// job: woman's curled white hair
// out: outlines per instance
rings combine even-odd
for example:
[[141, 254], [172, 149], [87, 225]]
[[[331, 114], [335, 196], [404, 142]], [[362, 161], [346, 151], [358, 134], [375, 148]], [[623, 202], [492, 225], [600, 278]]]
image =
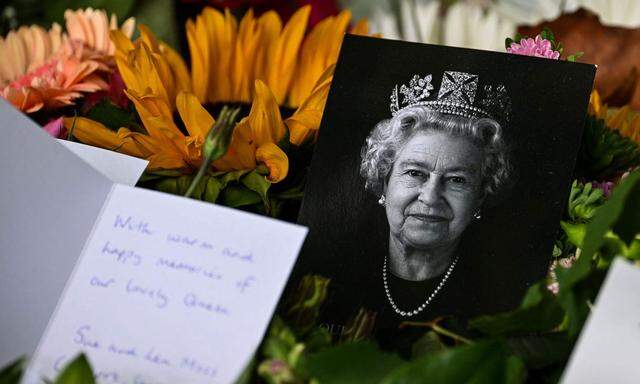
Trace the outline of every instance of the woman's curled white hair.
[[483, 150], [482, 179], [482, 187], [485, 195], [495, 195], [508, 181], [511, 171], [507, 155], [507, 149], [503, 136], [502, 126], [494, 120], [489, 118], [471, 118], [454, 115], [442, 114], [423, 106], [414, 106], [402, 110], [391, 119], [381, 121], [375, 127], [367, 139], [362, 151], [361, 174], [366, 180], [365, 187], [377, 196], [383, 193], [384, 184], [399, 151], [410, 138], [418, 132], [429, 131], [440, 131], [455, 136], [467, 137], [477, 144]]

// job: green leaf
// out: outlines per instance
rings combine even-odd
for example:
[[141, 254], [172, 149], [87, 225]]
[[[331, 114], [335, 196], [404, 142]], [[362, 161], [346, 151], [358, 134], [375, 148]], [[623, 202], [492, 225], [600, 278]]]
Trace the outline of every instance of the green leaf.
[[508, 383], [523, 383], [525, 373], [523, 361], [518, 357], [510, 354], [509, 348], [504, 342], [497, 340], [485, 340], [473, 344], [449, 349], [435, 354], [429, 354], [404, 364], [389, 374], [381, 383], [386, 384], [433, 383], [461, 384], [466, 383], [489, 383], [495, 384]]
[[512, 43], [514, 43], [514, 40], [511, 38], [506, 38], [505, 41], [505, 48], [510, 48]]
[[565, 332], [557, 332], [538, 335], [530, 335], [510, 337], [507, 342], [511, 350], [523, 360], [527, 367], [537, 369], [560, 363], [566, 362], [570, 355], [573, 347], [573, 343]]
[[203, 196], [203, 200], [208, 202], [215, 203], [221, 191], [222, 183], [217, 179], [213, 177], [209, 177], [206, 182], [206, 188]]
[[426, 355], [442, 351], [446, 349], [445, 345], [442, 341], [437, 333], [433, 331], [428, 331], [417, 341], [413, 344], [412, 349], [412, 353], [411, 355], [413, 359]]
[[320, 310], [321, 305], [323, 304], [327, 296], [330, 279], [317, 275], [304, 275], [297, 287], [286, 300], [286, 317], [287, 323], [301, 335], [305, 334], [315, 326]]
[[618, 131], [608, 128], [603, 119], [598, 119], [593, 116], [587, 116], [585, 123], [583, 136], [578, 158], [577, 171], [581, 176], [590, 180], [603, 180], [622, 173], [633, 167], [640, 165], [640, 148], [638, 144], [630, 138], [622, 136]]
[[606, 236], [611, 228], [621, 228], [616, 224], [620, 221], [628, 224], [630, 228], [621, 229], [626, 233], [639, 232], [639, 227], [634, 219], [627, 219], [627, 199], [630, 204], [629, 208], [636, 207], [637, 187], [640, 181], [640, 170], [636, 170], [623, 180], [613, 191], [612, 195], [598, 211], [593, 219], [587, 226], [581, 254], [571, 268], [565, 269], [558, 269], [556, 272], [559, 284], [559, 291], [558, 300], [569, 315], [569, 332], [572, 337], [578, 334], [589, 311], [585, 301], [591, 299], [593, 288], [588, 282], [583, 285], [586, 290], [582, 291], [573, 291], [577, 284], [586, 279], [593, 270], [593, 261], [596, 254], [605, 243]]
[[604, 193], [602, 189], [594, 188], [592, 183], [581, 184], [576, 180], [573, 181], [568, 204], [568, 215], [572, 222], [585, 222], [591, 220], [597, 210], [605, 201]]
[[478, 330], [489, 335], [508, 335], [525, 334], [535, 332], [551, 331], [561, 323], [564, 317], [564, 311], [555, 298], [548, 290], [544, 281], [542, 281], [530, 287], [521, 304], [520, 308], [507, 312], [494, 315], [484, 315], [471, 320], [469, 323], [470, 328]]
[[567, 57], [567, 61], [574, 62], [580, 57], [583, 56], [584, 52], [581, 51]]
[[223, 190], [220, 197], [220, 202], [224, 205], [230, 207], [237, 207], [251, 205], [262, 202], [261, 196], [257, 193], [245, 187], [235, 186], [229, 186]]
[[586, 235], [586, 224], [582, 223], [575, 224], [563, 221], [560, 222], [561, 226], [567, 237], [571, 243], [577, 247], [582, 247], [583, 242]]
[[270, 203], [268, 193], [269, 187], [270, 189], [272, 183], [268, 181], [266, 177], [260, 174], [255, 170], [253, 170], [246, 175], [241, 179], [241, 183], [249, 189], [259, 194], [265, 206], [265, 209], [268, 213], [270, 210]]
[[[632, 241], [640, 231], [640, 182], [636, 182], [630, 189], [624, 202], [624, 207], [612, 229], [625, 243], [630, 244]], [[637, 170], [636, 174], [640, 174]]]
[[108, 128], [115, 130], [119, 129], [121, 127], [128, 127], [131, 122], [135, 121], [135, 114], [129, 110], [119, 108], [106, 98], [104, 98], [99, 102], [84, 115], [86, 117], [104, 124]]
[[[640, 233], [640, 222], [637, 208], [640, 207], [640, 170], [636, 170], [627, 177], [614, 189], [612, 194], [608, 200], [598, 212], [592, 221], [587, 227], [587, 234], [584, 243], [583, 252], [582, 256], [586, 259], [591, 259], [599, 249], [607, 232], [612, 229], [624, 239], [629, 244], [635, 234]], [[635, 211], [629, 211], [635, 209]]]
[[403, 361], [396, 355], [381, 351], [373, 344], [369, 342], [356, 342], [343, 344], [309, 356], [307, 366], [310, 375], [322, 383], [340, 384], [365, 383], [377, 383], [394, 369], [400, 366]]
[[87, 359], [84, 354], [81, 354], [73, 360], [65, 367], [57, 378], [54, 384], [95, 384], [93, 372], [91, 367]]
[[23, 356], [12, 362], [7, 365], [0, 370], [0, 384], [18, 384], [20, 381], [26, 362], [26, 357]]

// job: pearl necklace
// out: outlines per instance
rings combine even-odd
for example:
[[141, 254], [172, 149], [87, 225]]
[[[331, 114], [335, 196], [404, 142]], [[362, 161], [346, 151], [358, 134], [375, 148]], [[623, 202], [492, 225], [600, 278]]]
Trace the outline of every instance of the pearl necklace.
[[385, 291], [388, 300], [395, 312], [400, 315], [404, 317], [410, 317], [416, 315], [424, 310], [436, 296], [437, 294], [442, 288], [446, 282], [455, 267], [458, 260], [458, 255], [456, 257], [446, 272], [439, 284], [427, 299], [424, 303], [414, 310], [406, 311], [400, 310], [394, 301], [391, 295], [388, 284], [387, 277], [387, 259], [385, 258], [383, 266], [383, 279]]

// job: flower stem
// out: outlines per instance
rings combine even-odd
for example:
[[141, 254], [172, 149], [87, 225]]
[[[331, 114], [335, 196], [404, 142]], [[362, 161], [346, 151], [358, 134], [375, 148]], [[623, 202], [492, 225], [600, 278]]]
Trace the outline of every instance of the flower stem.
[[236, 118], [241, 108], [230, 109], [228, 106], [223, 106], [217, 120], [210, 129], [205, 140], [203, 147], [203, 161], [200, 166], [196, 175], [190, 184], [184, 196], [191, 197], [199, 184], [207, 173], [212, 162], [221, 157], [226, 153], [231, 137]]
[[437, 324], [440, 319], [435, 319], [437, 320], [426, 322], [421, 322], [405, 321], [399, 326], [404, 327], [424, 327], [429, 328], [438, 334], [448, 337], [456, 341], [466, 344], [473, 344], [473, 341], [453, 332], [442, 327]]
[[449, 337], [457, 341], [461, 342], [465, 344], [473, 344], [473, 341], [439, 326], [440, 325], [434, 324], [433, 323], [431, 327], [434, 332]]

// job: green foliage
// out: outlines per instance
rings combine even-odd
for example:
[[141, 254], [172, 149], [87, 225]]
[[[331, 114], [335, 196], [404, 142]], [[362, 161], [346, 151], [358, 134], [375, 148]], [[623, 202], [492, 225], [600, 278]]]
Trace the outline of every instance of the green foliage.
[[346, 342], [351, 342], [358, 341], [370, 338], [373, 333], [376, 317], [376, 312], [368, 310], [364, 308], [360, 308], [357, 314], [347, 322], [341, 335], [341, 341]]
[[489, 339], [472, 344], [454, 348], [433, 354], [429, 354], [402, 365], [385, 377], [381, 384], [393, 384], [418, 383], [422, 382], [456, 384], [469, 383], [523, 383], [526, 373], [522, 359], [512, 354], [506, 342], [499, 340]]
[[18, 384], [21, 378], [24, 368], [26, 364], [26, 357], [22, 357], [10, 363], [5, 367], [0, 370], [0, 384]]
[[126, 127], [131, 128], [131, 122], [135, 121], [135, 113], [129, 109], [123, 109], [114, 104], [107, 98], [103, 98], [85, 114], [82, 116], [101, 123], [106, 126], [106, 127], [116, 131], [121, 127]]
[[95, 382], [92, 368], [84, 354], [81, 354], [65, 366], [53, 384], [94, 384]]
[[576, 179], [572, 185], [568, 205], [568, 217], [573, 222], [586, 222], [592, 219], [596, 212], [597, 208], [601, 206], [605, 201], [604, 193], [601, 189], [592, 187], [592, 183], [580, 184]]
[[308, 275], [303, 277], [297, 288], [293, 292], [287, 304], [286, 317], [288, 324], [296, 329], [299, 334], [304, 335], [316, 325], [316, 321], [319, 314], [320, 308], [326, 298], [330, 280], [324, 277], [317, 275]]
[[395, 369], [402, 365], [403, 361], [397, 356], [380, 350], [370, 342], [356, 342], [343, 344], [323, 351], [310, 356], [308, 360], [309, 373], [321, 383], [343, 384], [359, 383], [379, 383]]
[[581, 177], [591, 180], [603, 180], [622, 173], [631, 168], [640, 165], [640, 149], [637, 143], [627, 137], [621, 136], [619, 132], [608, 128], [603, 119], [597, 119], [592, 116], [587, 116], [584, 129], [582, 144], [579, 153], [577, 169]]
[[640, 169], [633, 172], [616, 187], [608, 200], [598, 211], [591, 222], [587, 224], [581, 255], [570, 269], [558, 269], [557, 274], [560, 290], [558, 298], [560, 303], [567, 312], [569, 321], [568, 328], [570, 337], [577, 336], [589, 312], [589, 303], [595, 298], [603, 273], [595, 271], [596, 266], [608, 267], [608, 262], [597, 262], [602, 260], [607, 261], [618, 255], [625, 256], [617, 252], [618, 247], [605, 247], [612, 237], [608, 233], [618, 231], [624, 233], [623, 242], [630, 243], [640, 231], [640, 222], [635, 218], [630, 216], [637, 215], [638, 210], [632, 212], [628, 210], [636, 208], [640, 197]]
[[[236, 208], [245, 207], [251, 207], [255, 211], [263, 213], [272, 213], [272, 202], [269, 195], [269, 190], [272, 185], [263, 174], [264, 170], [260, 168], [250, 171], [246, 170], [226, 172], [220, 172], [204, 175], [194, 189], [190, 197], [195, 199], [212, 203], [219, 203], [223, 205]], [[196, 175], [163, 176], [149, 174], [140, 182], [140, 186], [178, 195], [185, 195]]]
[[580, 51], [576, 53], [567, 57], [567, 61], [571, 62], [575, 62], [576, 60], [582, 56], [583, 56], [584, 52]]
[[478, 330], [485, 334], [494, 336], [499, 335], [512, 335], [527, 334], [552, 330], [560, 324], [564, 317], [564, 312], [555, 298], [548, 290], [544, 281], [531, 287], [528, 291], [520, 307], [512, 311], [495, 315], [487, 316], [481, 316], [471, 320], [469, 326], [473, 329]]

